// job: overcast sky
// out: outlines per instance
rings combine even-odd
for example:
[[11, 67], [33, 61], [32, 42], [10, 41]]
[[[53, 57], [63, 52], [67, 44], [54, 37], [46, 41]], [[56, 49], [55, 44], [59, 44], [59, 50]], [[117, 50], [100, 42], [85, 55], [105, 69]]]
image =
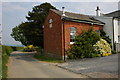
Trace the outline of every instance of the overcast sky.
[[[0, 25], [2, 22], [2, 43], [8, 45], [21, 45], [20, 43], [15, 41], [10, 35], [12, 31], [12, 28], [18, 25], [22, 22], [26, 20], [25, 17], [26, 16], [27, 16], [28, 11], [31, 11], [34, 6], [42, 3], [44, 3], [39, 1], [41, 0], [37, 0], [38, 1], [40, 2], [31, 2], [34, 1], [32, 0], [24, 0], [24, 3], [23, 0], [19, 0], [22, 2], [16, 2], [16, 0], [4, 0], [4, 2], [2, 2], [2, 10], [0, 10], [3, 13], [1, 14], [0, 12], [0, 19], [1, 19], [2, 16], [2, 20], [0, 20], [0, 21]], [[72, 2], [74, 0], [69, 1], [71, 0], [67, 0], [65, 1], [67, 2], [62, 2], [62, 0], [58, 1], [60, 0], [50, 0], [45, 2], [49, 2], [58, 9], [61, 10], [61, 6], [62, 7], [64, 6], [66, 11], [77, 13], [91, 15], [95, 15], [95, 12], [96, 6], [99, 6], [101, 10], [102, 13], [107, 13], [118, 10], [118, 1], [120, 0], [104, 0], [104, 3], [103, 0], [99, 0], [96, 1], [94, 0], [90, 0], [93, 2], [89, 2], [86, 0], [86, 2], [82, 2], [79, 0], [75, 0], [75, 2]], [[0, 5], [1, 7], [1, 2]], [[98, 3], [97, 1], [99, 1]], [[37, 1], [35, 0], [34, 0], [35, 1]]]

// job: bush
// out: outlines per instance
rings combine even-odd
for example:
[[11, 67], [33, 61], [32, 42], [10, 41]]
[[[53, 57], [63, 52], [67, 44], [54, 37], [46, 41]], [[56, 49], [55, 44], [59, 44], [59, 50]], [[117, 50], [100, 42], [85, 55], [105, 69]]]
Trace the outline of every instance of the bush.
[[99, 52], [100, 52], [101, 56], [107, 56], [111, 54], [111, 49], [110, 45], [106, 40], [102, 39], [98, 40], [100, 41], [96, 41], [98, 42], [94, 45], [92, 46], [94, 46], [96, 51]]
[[73, 59], [82, 58], [90, 58], [98, 56], [97, 54], [99, 53], [99, 52], [95, 50], [93, 45], [98, 41], [100, 40], [100, 35], [92, 30], [94, 29], [93, 28], [89, 29], [87, 32], [83, 32], [82, 35], [80, 35], [75, 38], [75, 42], [66, 53], [67, 53], [68, 57], [69, 58], [73, 58], [71, 59], [75, 58]]
[[110, 51], [113, 53], [111, 54], [116, 54], [118, 53], [114, 50]]
[[23, 51], [28, 52], [30, 52], [35, 51], [35, 47], [32, 45], [27, 45], [29, 46], [25, 46], [23, 50]]
[[42, 55], [43, 53], [43, 48], [39, 46], [38, 46], [35, 48], [37, 52], [37, 54]]
[[101, 38], [107, 41], [110, 45], [112, 48], [111, 40], [108, 35], [107, 37], [106, 34], [103, 30], [100, 30], [100, 34]]

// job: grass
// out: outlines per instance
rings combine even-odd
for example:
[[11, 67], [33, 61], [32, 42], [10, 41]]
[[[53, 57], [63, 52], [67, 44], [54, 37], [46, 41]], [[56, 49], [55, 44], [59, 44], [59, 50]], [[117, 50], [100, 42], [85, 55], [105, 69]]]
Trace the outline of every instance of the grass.
[[7, 78], [7, 65], [9, 57], [11, 52], [23, 49], [23, 47], [18, 47], [6, 46], [2, 45], [2, 78]]
[[35, 58], [41, 61], [43, 61], [55, 63], [63, 63], [64, 61], [63, 60], [59, 60], [51, 57], [49, 57], [42, 55], [35, 54], [34, 57]]

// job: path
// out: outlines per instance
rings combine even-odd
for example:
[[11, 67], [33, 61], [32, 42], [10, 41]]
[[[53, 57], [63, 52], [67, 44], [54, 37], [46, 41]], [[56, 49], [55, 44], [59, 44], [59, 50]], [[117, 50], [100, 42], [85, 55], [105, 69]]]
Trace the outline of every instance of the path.
[[65, 70], [56, 66], [53, 65], [46, 62], [39, 61], [33, 58], [32, 57], [33, 53], [24, 53], [18, 52], [16, 51], [15, 53], [14, 51], [10, 57], [8, 67], [8, 78], [86, 78], [86, 76], [80, 74], [76, 74], [72, 72], [70, 72], [67, 70]]

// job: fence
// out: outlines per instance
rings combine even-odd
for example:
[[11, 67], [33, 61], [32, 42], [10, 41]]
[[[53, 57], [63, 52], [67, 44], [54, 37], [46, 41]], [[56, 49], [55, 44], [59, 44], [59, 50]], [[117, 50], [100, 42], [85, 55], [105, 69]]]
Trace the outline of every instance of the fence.
[[120, 52], [120, 43], [116, 43], [115, 45], [117, 53], [118, 52]]

